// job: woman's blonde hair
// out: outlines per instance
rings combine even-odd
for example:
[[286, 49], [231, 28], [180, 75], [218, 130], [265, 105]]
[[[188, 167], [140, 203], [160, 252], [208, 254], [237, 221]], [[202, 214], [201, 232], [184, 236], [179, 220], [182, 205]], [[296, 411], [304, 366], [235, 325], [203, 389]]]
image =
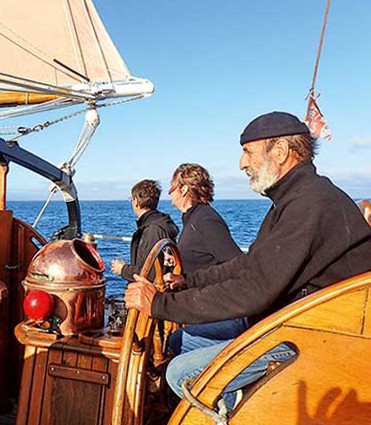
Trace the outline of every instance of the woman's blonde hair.
[[175, 171], [173, 175], [172, 181], [181, 187], [187, 185], [189, 194], [193, 202], [205, 204], [213, 201], [214, 191], [214, 183], [208, 171], [199, 164], [189, 163], [183, 163]]

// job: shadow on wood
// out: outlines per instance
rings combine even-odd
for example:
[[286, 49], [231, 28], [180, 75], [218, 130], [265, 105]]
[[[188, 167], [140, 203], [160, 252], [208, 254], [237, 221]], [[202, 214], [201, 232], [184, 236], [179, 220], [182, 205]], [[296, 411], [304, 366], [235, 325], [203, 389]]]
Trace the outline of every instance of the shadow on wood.
[[[286, 342], [297, 348], [298, 356], [284, 364], [253, 385], [245, 394], [243, 399], [231, 414], [229, 420], [229, 424], [320, 425], [371, 424], [371, 387], [369, 381], [369, 363], [371, 356], [371, 310], [370, 301], [371, 273], [366, 273], [331, 286], [315, 293], [277, 312], [245, 332], [216, 357], [195, 382], [190, 392], [207, 407], [214, 408], [224, 388], [253, 361], [278, 344]], [[187, 400], [183, 399], [171, 418], [169, 424], [212, 424], [213, 422], [200, 411], [192, 407]]]

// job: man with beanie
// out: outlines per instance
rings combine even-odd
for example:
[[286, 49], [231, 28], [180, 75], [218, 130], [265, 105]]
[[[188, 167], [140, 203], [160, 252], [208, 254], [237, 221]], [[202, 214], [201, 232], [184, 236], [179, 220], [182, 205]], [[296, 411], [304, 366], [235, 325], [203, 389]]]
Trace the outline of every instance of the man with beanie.
[[[172, 280], [183, 283], [183, 290], [175, 293], [157, 293], [155, 288], [145, 279], [136, 276], [135, 281], [129, 285], [125, 298], [127, 308], [136, 308], [153, 317], [183, 323], [200, 323], [231, 319], [246, 316], [254, 323], [294, 301], [319, 289], [355, 275], [371, 270], [371, 230], [356, 204], [327, 178], [318, 175], [312, 162], [316, 149], [316, 142], [311, 137], [307, 126], [296, 117], [284, 112], [272, 112], [255, 118], [243, 131], [240, 141], [243, 150], [239, 167], [249, 176], [251, 189], [271, 199], [272, 205], [261, 226], [256, 240], [250, 248], [248, 255], [241, 255], [226, 263], [199, 271], [185, 279], [173, 275]], [[195, 378], [230, 341], [194, 350], [176, 357], [170, 362], [167, 372], [168, 383], [178, 395], [182, 396], [181, 384], [186, 378]], [[226, 387], [223, 396], [230, 410], [233, 405], [236, 390], [264, 375], [270, 361], [279, 359], [286, 360], [295, 354], [288, 346], [281, 344], [263, 356], [246, 369]]]

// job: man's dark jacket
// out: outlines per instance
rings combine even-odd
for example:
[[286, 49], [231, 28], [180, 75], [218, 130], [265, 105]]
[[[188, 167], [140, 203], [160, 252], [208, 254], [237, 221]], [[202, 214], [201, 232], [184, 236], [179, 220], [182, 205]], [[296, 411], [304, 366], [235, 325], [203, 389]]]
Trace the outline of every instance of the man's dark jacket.
[[260, 319], [288, 304], [301, 296], [363, 272], [371, 271], [371, 230], [356, 204], [343, 192], [331, 183], [328, 178], [317, 175], [315, 167], [310, 161], [295, 167], [266, 192], [273, 204], [263, 222], [256, 240], [247, 255], [241, 254], [229, 262], [196, 272], [191, 276], [187, 276], [187, 289], [177, 293], [156, 294], [152, 304], [151, 316], [183, 323], [198, 323], [229, 319], [245, 316]]
[[143, 214], [137, 221], [137, 228], [132, 237], [130, 252], [131, 264], [125, 264], [121, 271], [122, 277], [132, 282], [134, 273], [139, 274], [144, 263], [153, 246], [160, 240], [164, 238], [170, 239], [174, 242], [179, 232], [178, 228], [169, 215], [155, 210], [150, 210]]

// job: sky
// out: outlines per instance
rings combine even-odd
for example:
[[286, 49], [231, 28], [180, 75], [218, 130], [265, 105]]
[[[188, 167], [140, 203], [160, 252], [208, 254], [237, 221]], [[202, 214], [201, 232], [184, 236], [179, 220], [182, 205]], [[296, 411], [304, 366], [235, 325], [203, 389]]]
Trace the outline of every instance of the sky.
[[[167, 192], [173, 171], [182, 162], [196, 162], [207, 168], [214, 179], [216, 199], [245, 199], [260, 198], [249, 188], [248, 177], [237, 168], [241, 151], [239, 137], [245, 126], [256, 116], [276, 110], [290, 112], [303, 119], [306, 111], [306, 99], [311, 83], [327, 0], [94, 0], [95, 5], [110, 35], [133, 75], [151, 80], [155, 86], [155, 94], [147, 99], [100, 110], [101, 123], [86, 152], [76, 167], [75, 182], [81, 200], [127, 199], [132, 185], [144, 178], [158, 179], [163, 187], [163, 199], [168, 199]], [[320, 140], [320, 149], [315, 161], [319, 173], [326, 175], [354, 198], [371, 198], [371, 0], [332, 0], [315, 90], [320, 94], [318, 102], [332, 132], [332, 141]], [[83, 120], [81, 116], [64, 122], [21, 140], [21, 145], [57, 165], [69, 158], [80, 132]], [[8, 180], [8, 200], [47, 199], [49, 184], [44, 179], [11, 164]], [[45, 121], [46, 116], [32, 116], [33, 124]], [[52, 117], [67, 115], [69, 110], [62, 110]]]

